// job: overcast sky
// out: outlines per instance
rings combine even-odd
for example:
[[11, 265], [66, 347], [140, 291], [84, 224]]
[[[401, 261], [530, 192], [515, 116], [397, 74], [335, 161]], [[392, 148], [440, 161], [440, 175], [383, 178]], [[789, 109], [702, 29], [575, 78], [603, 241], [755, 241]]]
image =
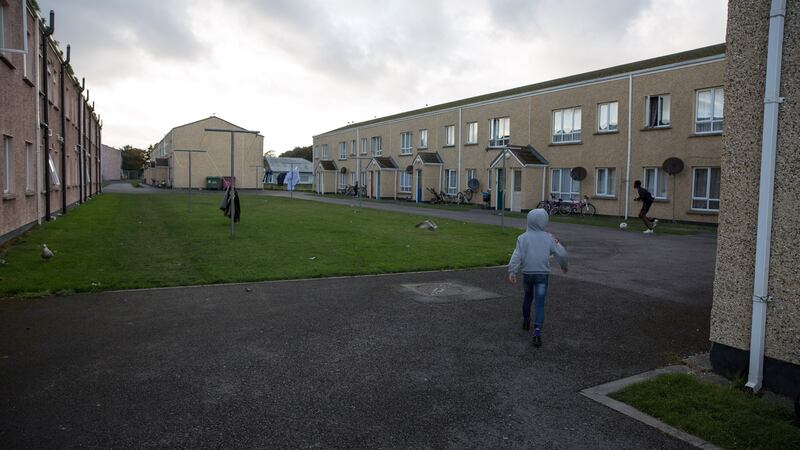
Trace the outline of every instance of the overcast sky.
[[724, 42], [727, 13], [726, 0], [397, 0], [274, 0], [38, 0], [43, 12], [56, 10], [56, 40], [72, 46], [72, 64], [78, 77], [84, 77], [104, 123], [104, 143], [115, 146], [130, 144], [141, 148], [159, 141], [170, 128], [214, 114], [243, 127], [258, 130], [265, 136], [265, 150], [282, 151], [311, 143], [313, 135], [357, 121], [643, 59]]

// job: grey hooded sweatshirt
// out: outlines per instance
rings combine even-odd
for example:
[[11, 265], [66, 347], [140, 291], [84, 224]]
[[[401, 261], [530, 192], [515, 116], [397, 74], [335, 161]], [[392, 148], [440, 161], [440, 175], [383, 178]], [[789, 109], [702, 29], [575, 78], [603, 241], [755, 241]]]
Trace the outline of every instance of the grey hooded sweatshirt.
[[557, 262], [563, 268], [568, 268], [568, 259], [566, 250], [551, 234], [545, 231], [549, 218], [548, 213], [542, 209], [534, 209], [527, 214], [527, 231], [518, 237], [515, 249], [509, 263], [509, 273], [515, 274], [521, 271], [525, 274], [550, 274], [549, 258], [551, 254], [555, 256]]

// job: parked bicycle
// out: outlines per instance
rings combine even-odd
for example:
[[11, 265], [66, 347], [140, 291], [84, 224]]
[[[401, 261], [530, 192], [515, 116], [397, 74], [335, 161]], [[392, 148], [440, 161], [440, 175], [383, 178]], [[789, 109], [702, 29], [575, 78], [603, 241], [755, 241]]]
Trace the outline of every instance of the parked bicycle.
[[584, 195], [582, 200], [579, 202], [575, 201], [567, 202], [562, 202], [559, 208], [559, 211], [561, 215], [578, 214], [588, 216], [594, 216], [596, 213], [596, 207], [589, 202], [588, 196]]
[[549, 215], [561, 214], [563, 202], [562, 199], [556, 197], [554, 193], [550, 195], [550, 200], [543, 200], [538, 203], [537, 208], [546, 210]]

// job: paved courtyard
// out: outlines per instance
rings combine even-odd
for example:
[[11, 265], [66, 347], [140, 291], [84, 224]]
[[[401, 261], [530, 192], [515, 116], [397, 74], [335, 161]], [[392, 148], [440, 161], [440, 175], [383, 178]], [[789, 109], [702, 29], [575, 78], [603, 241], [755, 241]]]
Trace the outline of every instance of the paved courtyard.
[[543, 348], [534, 349], [520, 326], [520, 287], [507, 284], [503, 268], [85, 294], [61, 298], [3, 300], [0, 308], [0, 447], [116, 446], [229, 447], [418, 447], [683, 448], [687, 445], [578, 395], [581, 389], [658, 367], [681, 355], [707, 350], [715, 241], [713, 236], [645, 236], [601, 228], [553, 224], [552, 228], [573, 255], [570, 274], [551, 276]]

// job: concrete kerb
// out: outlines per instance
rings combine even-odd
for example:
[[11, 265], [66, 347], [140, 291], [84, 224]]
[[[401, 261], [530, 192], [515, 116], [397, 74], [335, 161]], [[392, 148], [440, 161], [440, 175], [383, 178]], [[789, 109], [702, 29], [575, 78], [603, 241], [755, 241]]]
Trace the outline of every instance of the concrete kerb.
[[692, 373], [691, 368], [684, 365], [675, 365], [654, 370], [582, 390], [580, 394], [607, 407], [657, 429], [680, 440], [702, 449], [720, 449], [720, 448], [704, 440], [673, 427], [624, 403], [609, 397], [610, 394], [618, 391], [630, 385], [649, 380], [663, 374], [686, 373]]

